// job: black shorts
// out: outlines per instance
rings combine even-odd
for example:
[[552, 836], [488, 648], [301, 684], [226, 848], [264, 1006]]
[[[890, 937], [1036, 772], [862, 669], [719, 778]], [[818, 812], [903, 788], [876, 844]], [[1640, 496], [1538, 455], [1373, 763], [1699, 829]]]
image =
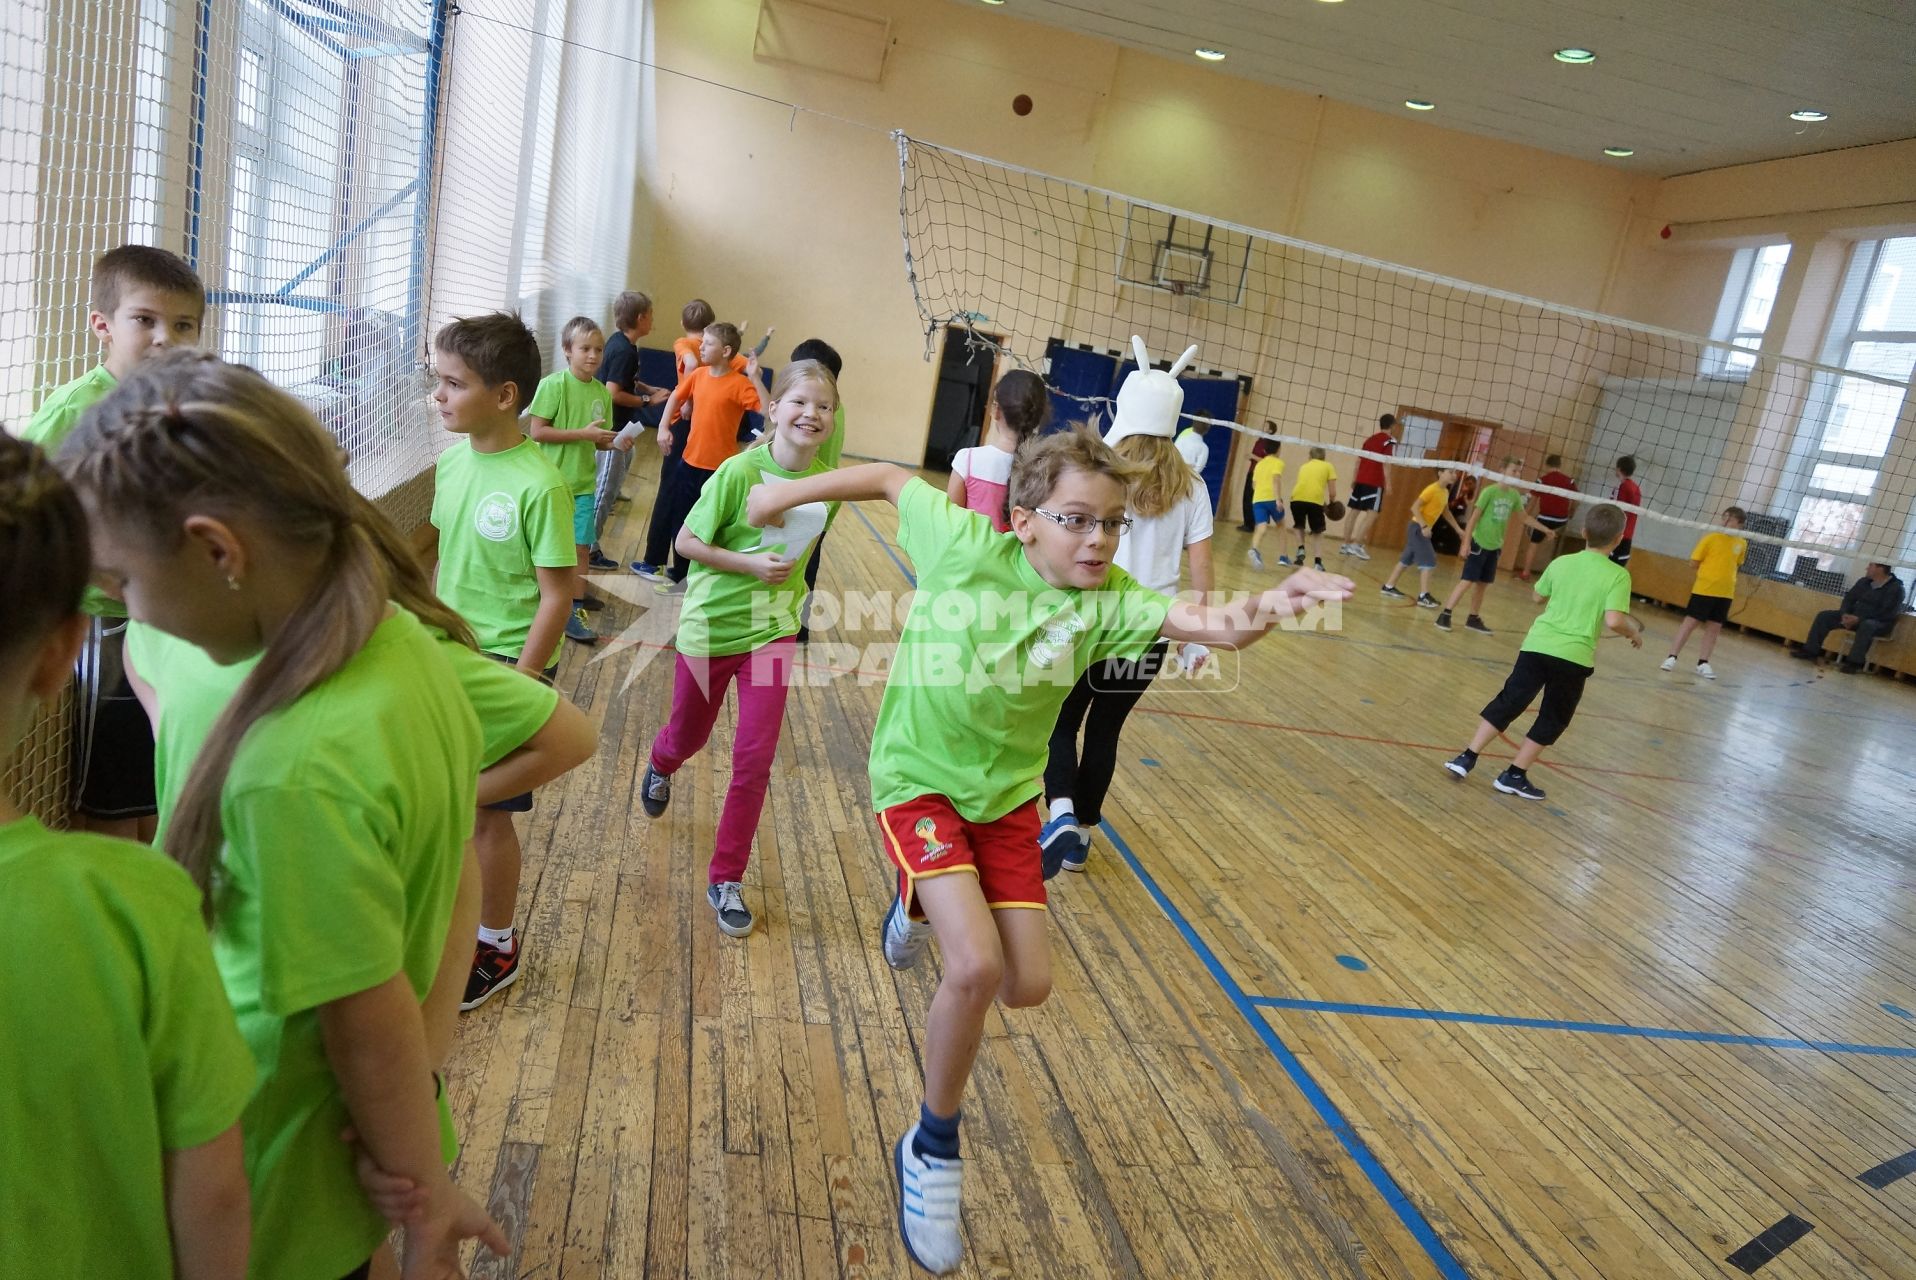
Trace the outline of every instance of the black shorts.
[[[529, 812], [533, 807], [533, 792], [526, 792], [495, 803], [479, 806], [485, 809], [508, 812]], [[549, 686], [554, 683], [559, 663], [554, 661], [539, 678], [545, 684]], [[507, 665], [516, 667], [517, 660], [503, 655], [487, 652], [484, 656]]]
[[1728, 621], [1732, 599], [1728, 597], [1720, 597], [1691, 593], [1684, 611], [1685, 616], [1703, 623], [1712, 623], [1721, 624]]
[[1489, 584], [1494, 582], [1501, 549], [1480, 548], [1473, 540], [1470, 551], [1466, 557], [1461, 572], [1462, 581]]
[[1380, 486], [1354, 483], [1347, 504], [1347, 509], [1353, 511], [1374, 511], [1378, 509], [1382, 490]]
[[1631, 556], [1632, 539], [1626, 537], [1620, 541], [1610, 554], [1609, 558], [1618, 565], [1627, 566]]
[[1592, 669], [1555, 656], [1526, 650], [1519, 653], [1515, 666], [1497, 696], [1481, 712], [1482, 717], [1500, 732], [1507, 728], [1541, 690], [1543, 697], [1537, 718], [1525, 736], [1541, 746], [1550, 746], [1556, 742], [1570, 722]]
[[[1568, 523], [1569, 517], [1541, 516], [1534, 517], [1537, 523], [1546, 526], [1548, 531], [1553, 533], [1560, 530]], [[1533, 528], [1529, 532], [1530, 543], [1536, 544], [1544, 542], [1549, 535], [1546, 531]]]
[[1307, 527], [1310, 533], [1322, 534], [1326, 527], [1325, 508], [1323, 504], [1292, 501], [1290, 507], [1294, 526], [1302, 533]]
[[71, 804], [83, 816], [106, 820], [125, 820], [157, 814], [154, 766], [154, 738], [149, 721], [126, 676], [123, 653], [126, 619], [90, 617], [86, 639], [75, 667], [78, 684], [73, 732]]

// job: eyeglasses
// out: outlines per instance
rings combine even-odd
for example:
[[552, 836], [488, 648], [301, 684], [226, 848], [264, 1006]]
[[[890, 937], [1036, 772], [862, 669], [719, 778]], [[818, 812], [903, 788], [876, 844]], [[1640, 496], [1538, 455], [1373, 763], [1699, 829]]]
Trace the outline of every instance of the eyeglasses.
[[1118, 537], [1129, 531], [1133, 524], [1132, 518], [1128, 516], [1104, 520], [1082, 513], [1060, 513], [1037, 507], [1034, 514], [1042, 516], [1060, 526], [1073, 535], [1082, 536], [1088, 535], [1095, 527], [1101, 527], [1105, 533], [1113, 537]]

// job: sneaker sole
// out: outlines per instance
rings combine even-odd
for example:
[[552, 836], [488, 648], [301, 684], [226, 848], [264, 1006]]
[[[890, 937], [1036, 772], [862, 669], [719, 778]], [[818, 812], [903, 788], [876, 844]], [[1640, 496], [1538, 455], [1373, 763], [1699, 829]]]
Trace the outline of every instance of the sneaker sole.
[[917, 961], [922, 955], [913, 958], [908, 962], [902, 965], [893, 961], [888, 948], [889, 921], [899, 908], [900, 900], [895, 890], [894, 901], [881, 918], [880, 925], [880, 952], [888, 966], [898, 972], [905, 972], [915, 968]]
[[459, 1007], [461, 1012], [469, 1012], [475, 1010], [516, 982], [523, 967], [522, 963], [503, 979], [496, 983], [477, 999], [470, 1002], [462, 1002]]
[[1540, 793], [1527, 793], [1517, 788], [1507, 785], [1499, 779], [1493, 779], [1493, 786], [1498, 792], [1517, 796], [1522, 799], [1537, 801], [1543, 800], [1545, 796]]
[[1446, 761], [1444, 766], [1446, 770], [1458, 779], [1462, 779], [1467, 778], [1470, 771], [1459, 767], [1453, 762]]
[[1416, 601], [1417, 606], [1421, 608], [1432, 609], [1440, 608], [1439, 602]]
[[750, 936], [755, 930], [755, 919], [752, 924], [740, 927], [727, 924], [715, 911], [715, 921], [720, 932], [729, 937], [740, 939]]
[[1061, 863], [1062, 870], [1078, 873], [1082, 873], [1086, 868], [1088, 861], [1087, 857], [1074, 862], [1067, 860]]

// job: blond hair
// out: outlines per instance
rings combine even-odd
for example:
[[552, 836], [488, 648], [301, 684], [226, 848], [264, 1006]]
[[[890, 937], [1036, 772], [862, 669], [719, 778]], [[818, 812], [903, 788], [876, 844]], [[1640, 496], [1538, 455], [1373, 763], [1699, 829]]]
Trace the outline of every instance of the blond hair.
[[1132, 435], [1124, 438], [1114, 448], [1120, 458], [1138, 468], [1138, 473], [1130, 482], [1127, 508], [1136, 516], [1149, 519], [1164, 515], [1183, 501], [1197, 481], [1189, 465], [1178, 451], [1172, 439], [1154, 436]]
[[792, 360], [781, 367], [774, 378], [769, 397], [770, 403], [776, 403], [790, 393], [801, 382], [814, 381], [823, 385], [829, 393], [834, 407], [838, 401], [836, 380], [829, 368], [820, 361], [808, 359]]
[[1007, 496], [1007, 515], [1011, 508], [1035, 509], [1044, 503], [1066, 471], [1107, 476], [1127, 488], [1142, 469], [1120, 456], [1084, 423], [1076, 423], [1065, 429], [1024, 440], [1018, 447], [1013, 462]]
[[164, 551], [180, 544], [184, 519], [194, 514], [254, 519], [286, 544], [325, 552], [317, 580], [215, 723], [186, 779], [165, 838], [165, 851], [186, 869], [202, 892], [202, 910], [211, 918], [215, 872], [224, 838], [219, 801], [226, 776], [245, 733], [261, 718], [295, 701], [343, 667], [362, 648], [394, 602], [460, 644], [476, 644], [467, 623], [437, 598], [409, 545], [383, 513], [351, 486], [336, 443], [303, 404], [250, 368], [225, 363], [210, 354], [178, 350], [151, 359], [84, 415], [59, 459], [74, 485], [103, 519]]

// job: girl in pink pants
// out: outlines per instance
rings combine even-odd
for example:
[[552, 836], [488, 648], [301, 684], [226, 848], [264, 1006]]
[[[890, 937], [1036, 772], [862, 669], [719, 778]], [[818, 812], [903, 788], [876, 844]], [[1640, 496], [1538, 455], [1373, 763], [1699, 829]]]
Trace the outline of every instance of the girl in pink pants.
[[660, 817], [669, 805], [672, 775], [706, 744], [729, 685], [737, 686], [738, 712], [731, 775], [715, 838], [707, 895], [721, 931], [734, 938], [749, 935], [756, 921], [743, 896], [741, 883], [760, 816], [782, 723], [805, 587], [803, 565], [837, 504], [787, 513], [784, 528], [760, 530], [746, 524], [746, 497], [757, 484], [795, 479], [831, 469], [816, 456], [832, 430], [837, 387], [829, 370], [814, 360], [784, 365], [773, 385], [766, 441], [724, 462], [713, 474], [677, 536], [676, 551], [691, 563], [679, 624], [672, 712], [653, 744], [641, 782], [641, 804], [649, 817]]

